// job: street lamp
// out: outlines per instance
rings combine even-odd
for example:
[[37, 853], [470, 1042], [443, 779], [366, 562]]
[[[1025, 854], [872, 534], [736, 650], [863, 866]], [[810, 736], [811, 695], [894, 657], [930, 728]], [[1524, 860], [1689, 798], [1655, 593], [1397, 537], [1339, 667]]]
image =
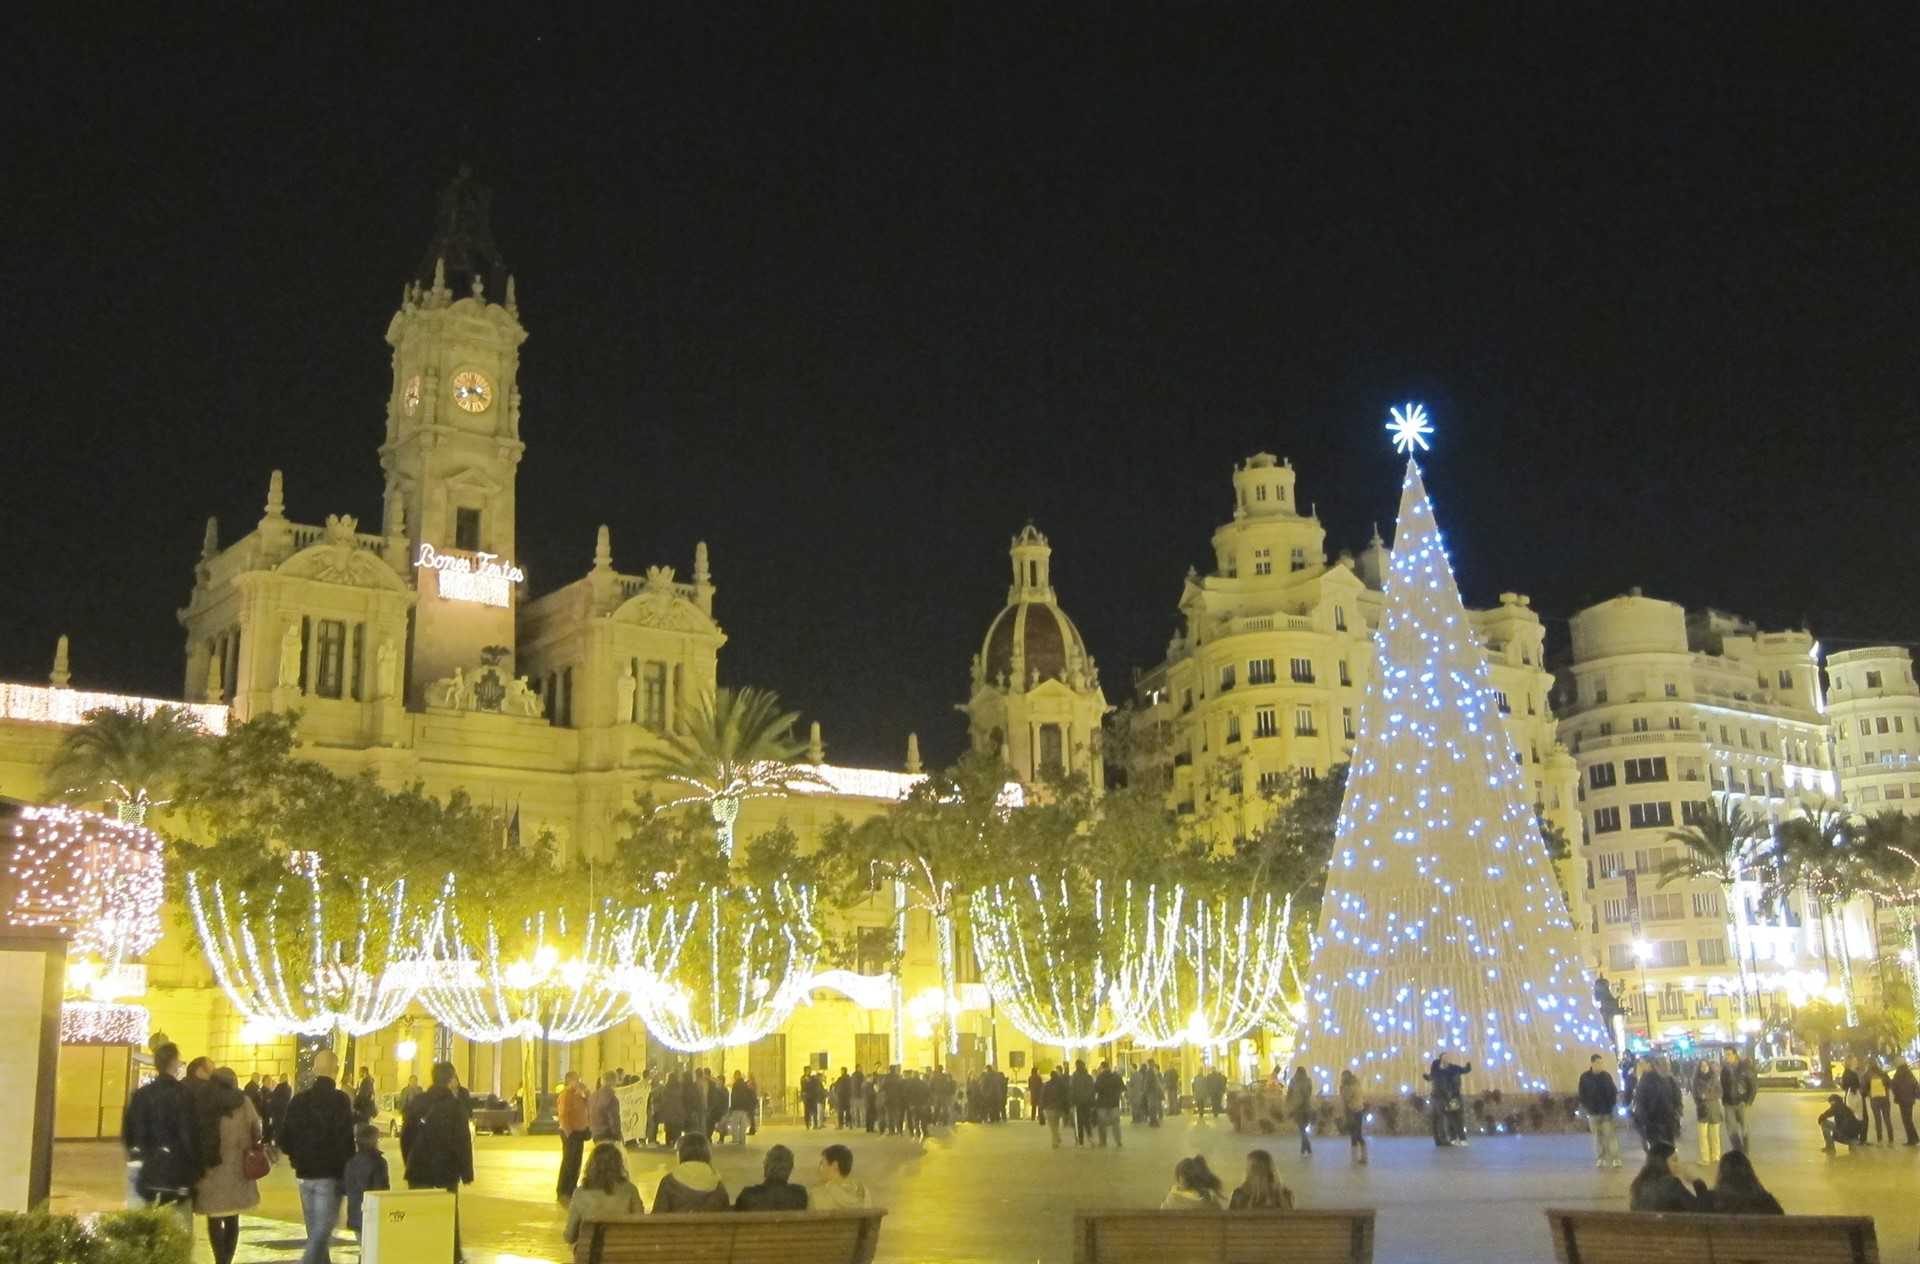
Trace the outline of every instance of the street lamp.
[[1635, 939], [1632, 944], [1632, 952], [1639, 965], [1642, 993], [1643, 1011], [1645, 1015], [1648, 1039], [1651, 1044], [1654, 1033], [1650, 993], [1646, 975], [1646, 965], [1653, 952], [1653, 948], [1650, 942], [1644, 939]]

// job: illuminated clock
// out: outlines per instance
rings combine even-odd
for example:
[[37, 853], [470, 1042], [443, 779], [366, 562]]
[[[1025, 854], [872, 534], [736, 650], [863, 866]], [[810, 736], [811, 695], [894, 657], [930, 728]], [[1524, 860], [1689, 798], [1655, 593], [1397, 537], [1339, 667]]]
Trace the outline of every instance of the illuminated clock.
[[416, 413], [421, 401], [421, 377], [417, 374], [409, 378], [404, 387], [403, 405], [405, 413], [410, 416]]
[[454, 401], [459, 408], [476, 415], [488, 409], [493, 401], [493, 387], [483, 374], [473, 370], [461, 370], [454, 375], [451, 382]]

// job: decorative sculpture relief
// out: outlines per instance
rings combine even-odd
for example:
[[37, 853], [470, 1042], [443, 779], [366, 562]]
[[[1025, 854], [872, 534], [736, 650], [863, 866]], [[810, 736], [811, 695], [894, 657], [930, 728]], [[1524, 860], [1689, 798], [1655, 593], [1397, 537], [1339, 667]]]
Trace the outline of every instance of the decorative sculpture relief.
[[281, 687], [298, 687], [301, 682], [301, 629], [297, 620], [288, 623], [282, 635], [277, 680]]

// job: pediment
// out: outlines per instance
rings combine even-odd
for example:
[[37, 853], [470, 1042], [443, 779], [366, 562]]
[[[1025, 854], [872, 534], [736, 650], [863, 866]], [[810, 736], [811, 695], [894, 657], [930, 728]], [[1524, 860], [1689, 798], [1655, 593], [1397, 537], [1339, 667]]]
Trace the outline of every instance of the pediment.
[[616, 622], [671, 631], [713, 635], [720, 633], [717, 624], [691, 601], [668, 588], [649, 587], [624, 602], [609, 617]]
[[276, 573], [292, 578], [307, 579], [353, 587], [407, 593], [407, 586], [383, 560], [372, 552], [352, 545], [323, 540], [295, 554], [275, 568]]

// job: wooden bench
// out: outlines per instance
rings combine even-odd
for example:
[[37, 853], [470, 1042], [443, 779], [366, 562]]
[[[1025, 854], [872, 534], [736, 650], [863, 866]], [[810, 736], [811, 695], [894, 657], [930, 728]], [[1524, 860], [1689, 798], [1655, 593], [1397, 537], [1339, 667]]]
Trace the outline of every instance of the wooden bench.
[[1373, 1257], [1374, 1210], [1210, 1211], [1125, 1209], [1075, 1211], [1073, 1255], [1074, 1264], [1247, 1264], [1252, 1261], [1284, 1260], [1291, 1264], [1369, 1264]]
[[677, 1264], [872, 1264], [884, 1209], [845, 1211], [740, 1213], [736, 1212], [653, 1215], [584, 1225], [574, 1246], [573, 1264], [626, 1264], [633, 1261], [673, 1261]]
[[1879, 1259], [1874, 1223], [1871, 1217], [1790, 1216], [1636, 1212], [1548, 1209], [1546, 1213], [1553, 1239], [1555, 1258], [1561, 1264], [1780, 1264], [1876, 1264]]

